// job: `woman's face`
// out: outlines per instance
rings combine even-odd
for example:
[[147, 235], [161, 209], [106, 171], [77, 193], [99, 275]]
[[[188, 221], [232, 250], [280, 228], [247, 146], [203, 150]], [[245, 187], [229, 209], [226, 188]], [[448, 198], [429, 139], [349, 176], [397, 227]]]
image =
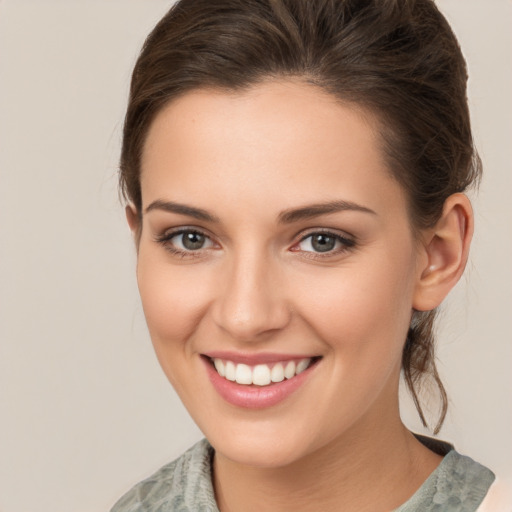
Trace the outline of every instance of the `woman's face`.
[[411, 231], [403, 190], [387, 171], [372, 119], [349, 106], [344, 106], [313, 86], [292, 82], [272, 82], [234, 93], [205, 90], [188, 93], [162, 110], [151, 126], [142, 159], [142, 227], [138, 256], [138, 282], [149, 330], [160, 364], [187, 408], [217, 452], [237, 462], [264, 467], [282, 466], [337, 443], [352, 442], [398, 419], [397, 391], [402, 349], [411, 316], [419, 274], [418, 253]]

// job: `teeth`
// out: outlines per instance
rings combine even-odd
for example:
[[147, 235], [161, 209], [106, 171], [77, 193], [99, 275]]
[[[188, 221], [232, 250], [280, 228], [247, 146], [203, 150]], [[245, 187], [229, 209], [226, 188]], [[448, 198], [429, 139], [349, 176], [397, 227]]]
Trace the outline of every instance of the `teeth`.
[[306, 360], [302, 360], [297, 364], [296, 373], [297, 375], [303, 372], [308, 366], [310, 361]]
[[218, 373], [223, 377], [227, 376], [226, 375], [225, 366], [222, 360], [218, 359], [215, 359], [214, 362], [215, 367]]
[[253, 367], [246, 364], [236, 364], [231, 361], [226, 361], [216, 358], [213, 361], [215, 368], [220, 376], [224, 377], [228, 380], [235, 381], [239, 384], [248, 385], [266, 386], [272, 383], [282, 382], [285, 378], [290, 379], [306, 370], [309, 366], [311, 362], [311, 358], [305, 358], [298, 361], [278, 362], [271, 367], [265, 364], [259, 364]]
[[291, 361], [289, 361], [286, 366], [284, 370], [284, 376], [288, 379], [292, 378], [295, 374], [296, 370], [296, 367], [295, 362]]
[[277, 363], [272, 369], [271, 374], [271, 381], [276, 383], [279, 382], [283, 381], [285, 377], [284, 374], [284, 369], [282, 364], [281, 363]]
[[267, 365], [261, 364], [256, 366], [255, 366], [253, 371], [252, 378], [252, 383], [259, 386], [263, 386], [267, 385], [271, 383], [271, 371]]
[[248, 385], [252, 384], [252, 373], [251, 369], [248, 365], [244, 364], [237, 364], [236, 367], [236, 379], [235, 379], [238, 384], [243, 384]]
[[233, 362], [229, 361], [227, 361], [225, 365], [225, 376], [227, 380], [234, 381], [236, 380], [236, 368]]

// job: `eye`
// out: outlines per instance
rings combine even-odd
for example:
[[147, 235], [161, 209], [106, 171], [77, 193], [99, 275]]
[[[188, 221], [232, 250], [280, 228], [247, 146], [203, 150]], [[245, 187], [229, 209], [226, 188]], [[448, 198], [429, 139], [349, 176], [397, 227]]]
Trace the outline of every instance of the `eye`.
[[196, 230], [190, 229], [182, 229], [178, 231], [164, 233], [162, 236], [157, 238], [157, 241], [165, 246], [165, 248], [174, 253], [182, 254], [185, 253], [191, 253], [210, 248], [214, 246], [213, 241], [206, 235]]
[[318, 232], [314, 233], [311, 233], [303, 238], [296, 246], [298, 251], [302, 251], [312, 253], [334, 253], [336, 254], [354, 246], [355, 242], [352, 240], [343, 236], [328, 232]]
[[207, 237], [201, 233], [192, 231], [186, 231], [176, 235], [171, 238], [170, 241], [174, 245], [180, 249], [184, 250], [193, 251], [205, 248], [205, 247], [213, 245]]

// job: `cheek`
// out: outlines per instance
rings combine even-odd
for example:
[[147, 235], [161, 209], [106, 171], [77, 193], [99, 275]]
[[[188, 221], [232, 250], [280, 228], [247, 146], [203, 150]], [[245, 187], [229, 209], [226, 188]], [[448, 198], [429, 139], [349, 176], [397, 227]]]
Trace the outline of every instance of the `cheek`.
[[201, 384], [193, 378], [194, 372], [190, 370], [190, 363], [194, 364], [193, 344], [186, 342], [193, 339], [209, 302], [209, 288], [207, 275], [195, 266], [173, 266], [163, 257], [142, 249], [139, 253], [137, 269], [137, 279], [146, 321], [156, 356], [166, 376], [186, 406], [194, 402], [194, 397], [202, 396]]
[[398, 258], [394, 255], [382, 254], [378, 262], [362, 261], [356, 265], [335, 269], [324, 274], [318, 273], [313, 287], [311, 282], [299, 284], [294, 294], [301, 303], [302, 315], [315, 330], [331, 347], [343, 355], [351, 354], [356, 357], [373, 359], [382, 356], [388, 359], [391, 352], [399, 358], [409, 324], [412, 307], [413, 261], [407, 257]]
[[138, 284], [144, 311], [149, 330], [157, 352], [160, 345], [172, 345], [183, 341], [190, 337], [196, 328], [200, 319], [208, 305], [209, 288], [208, 283], [209, 270], [200, 266], [192, 265], [172, 266], [160, 255], [155, 256], [141, 248], [138, 259], [137, 272]]
[[347, 428], [379, 399], [379, 403], [391, 410], [396, 396], [403, 347], [409, 324], [411, 312], [411, 281], [407, 273], [408, 261], [396, 262], [391, 258], [385, 266], [382, 258], [380, 266], [365, 265], [351, 268], [346, 267], [317, 277], [313, 286], [302, 283], [301, 290], [308, 290], [307, 294], [297, 290], [297, 299], [302, 317], [329, 349], [325, 362], [325, 372], [331, 385], [324, 388], [332, 391], [316, 398], [318, 409], [332, 410], [335, 402], [337, 412], [332, 412], [332, 434], [336, 435], [342, 425]]

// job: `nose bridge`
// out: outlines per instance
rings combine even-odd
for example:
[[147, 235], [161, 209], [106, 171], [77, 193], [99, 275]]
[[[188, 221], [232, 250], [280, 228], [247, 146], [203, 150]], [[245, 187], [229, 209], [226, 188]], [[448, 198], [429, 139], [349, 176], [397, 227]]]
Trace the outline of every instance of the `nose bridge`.
[[283, 287], [280, 282], [278, 265], [270, 256], [263, 251], [258, 251], [253, 249], [235, 254], [226, 263], [222, 277], [223, 282], [219, 289], [215, 311], [215, 322], [224, 330], [230, 333], [232, 337], [241, 341], [256, 341], [263, 334], [283, 328], [289, 322], [289, 313]]

